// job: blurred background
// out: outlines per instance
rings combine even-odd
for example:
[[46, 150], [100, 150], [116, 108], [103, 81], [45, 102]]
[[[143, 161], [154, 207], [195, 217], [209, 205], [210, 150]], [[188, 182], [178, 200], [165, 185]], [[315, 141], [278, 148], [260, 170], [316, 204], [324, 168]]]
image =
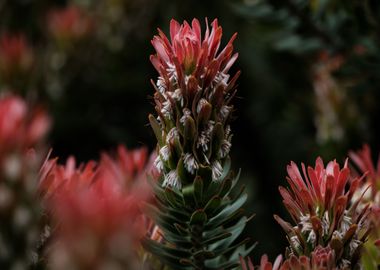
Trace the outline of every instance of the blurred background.
[[158, 26], [167, 34], [171, 17], [180, 21], [195, 18], [218, 18], [223, 28], [225, 43], [234, 32], [239, 32], [235, 45], [240, 56], [234, 70], [242, 70], [233, 126], [234, 135], [232, 153], [233, 167], [242, 170], [241, 182], [246, 185], [250, 196], [247, 213], [257, 213], [245, 234], [259, 242], [252, 255], [256, 262], [263, 252], [272, 258], [285, 250], [286, 238], [272, 216], [276, 213], [288, 218], [280, 201], [278, 185], [286, 185], [286, 166], [291, 160], [311, 164], [318, 155], [327, 160], [335, 158], [342, 163], [350, 149], [356, 150], [364, 143], [369, 143], [375, 153], [379, 153], [380, 111], [379, 101], [380, 71], [379, 39], [380, 35], [380, 3], [375, 0], [210, 0], [81, 0], [73, 1], [21, 0], [0, 0], [0, 87], [2, 91], [15, 91], [32, 102], [41, 103], [47, 107], [55, 122], [49, 138], [54, 155], [64, 160], [70, 155], [75, 155], [79, 161], [97, 159], [101, 151], [113, 149], [121, 142], [130, 148], [146, 145], [153, 151], [155, 146], [155, 138], [148, 124], [147, 115], [153, 112], [151, 79], [157, 76], [148, 56], [154, 52], [150, 42]]

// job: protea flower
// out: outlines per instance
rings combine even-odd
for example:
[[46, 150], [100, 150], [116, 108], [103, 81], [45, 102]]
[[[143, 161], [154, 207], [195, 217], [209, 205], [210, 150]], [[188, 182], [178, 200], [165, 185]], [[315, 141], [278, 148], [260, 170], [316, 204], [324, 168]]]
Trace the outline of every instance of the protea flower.
[[334, 251], [330, 247], [323, 248], [319, 246], [312, 252], [310, 257], [304, 256], [296, 257], [294, 255], [284, 261], [282, 255], [278, 256], [273, 264], [269, 260], [267, 255], [263, 255], [261, 258], [260, 265], [255, 268], [252, 262], [248, 257], [245, 261], [242, 256], [240, 259], [242, 270], [293, 270], [297, 269], [301, 270], [334, 270], [338, 269], [335, 263]]
[[290, 246], [287, 251], [287, 256], [310, 256], [312, 252], [316, 252], [316, 247], [329, 248], [333, 251], [336, 265], [340, 269], [351, 269], [357, 266], [362, 246], [366, 240], [369, 232], [369, 224], [367, 218], [370, 212], [368, 206], [358, 208], [363, 194], [355, 200], [352, 200], [354, 194], [357, 190], [362, 178], [357, 177], [353, 179], [350, 170], [347, 165], [347, 160], [342, 170], [336, 161], [330, 161], [325, 168], [321, 158], [317, 158], [315, 168], [302, 166], [303, 178], [296, 164], [292, 162], [287, 169], [289, 175], [287, 179], [291, 189], [279, 188], [285, 206], [292, 218], [295, 225], [293, 226], [277, 216], [274, 217], [287, 233]]
[[362, 149], [356, 152], [352, 151], [349, 152], [349, 156], [354, 164], [359, 170], [359, 174], [367, 173], [366, 174], [365, 180], [362, 186], [369, 187], [370, 191], [368, 195], [370, 195], [371, 199], [375, 203], [380, 206], [380, 198], [378, 198], [380, 195], [378, 191], [380, 187], [380, 153], [378, 158], [376, 168], [374, 162], [372, 158], [371, 148], [366, 144], [365, 144]]
[[0, 98], [0, 221], [0, 240], [1, 244], [0, 253], [0, 269], [27, 269], [36, 260], [35, 251], [39, 237], [40, 207], [37, 197], [38, 169], [42, 162], [42, 155], [41, 151], [44, 150], [44, 138], [49, 127], [49, 118], [42, 109], [33, 109], [20, 97], [7, 95]]
[[235, 82], [239, 75], [239, 71], [230, 81], [229, 69], [237, 58], [238, 54], [233, 54], [233, 42], [236, 37], [235, 33], [224, 49], [218, 52], [221, 43], [222, 29], [218, 24], [217, 20], [213, 21], [211, 31], [207, 28], [202, 40], [200, 22], [194, 18], [191, 26], [185, 21], [182, 26], [174, 20], [171, 21], [170, 28], [171, 43], [160, 29], [159, 35], [153, 38], [152, 43], [156, 50], [157, 54], [151, 56], [151, 61], [160, 75], [155, 86], [156, 91], [155, 95], [156, 107], [161, 131], [156, 131], [160, 147], [157, 167], [165, 172], [166, 178], [163, 184], [179, 188], [186, 183], [186, 179], [179, 179], [177, 167], [179, 159], [183, 163], [184, 173], [193, 176], [201, 166], [210, 167], [212, 171], [212, 180], [217, 181], [221, 178], [223, 169], [222, 165], [230, 150], [232, 134], [229, 125], [229, 118], [233, 107], [230, 102], [235, 93]]
[[34, 56], [33, 51], [27, 42], [25, 36], [21, 34], [15, 35], [7, 34], [3, 34], [0, 38], [0, 76], [4, 83], [10, 84], [14, 87], [13, 83], [15, 83], [16, 78], [20, 80], [30, 72], [33, 66], [34, 60]]
[[211, 31], [206, 20], [206, 30], [203, 34], [198, 20], [194, 19], [191, 24], [185, 21], [181, 25], [173, 19], [170, 24], [170, 41], [161, 30], [151, 41], [157, 53], [149, 58], [159, 74], [157, 81], [152, 83], [156, 91], [154, 97], [156, 106], [157, 118], [151, 115], [150, 122], [158, 141], [158, 154], [155, 164], [162, 175], [155, 189], [159, 209], [153, 208], [157, 221], [166, 243], [161, 244], [151, 241], [146, 242], [147, 248], [155, 254], [166, 264], [175, 269], [222, 269], [232, 267], [238, 263], [238, 257], [235, 252], [230, 258], [224, 254], [234, 248], [230, 247], [243, 229], [247, 221], [246, 217], [241, 217], [241, 207], [246, 199], [246, 194], [242, 193], [235, 197], [230, 194], [236, 180], [230, 170], [230, 161], [229, 156], [232, 134], [229, 123], [233, 107], [231, 103], [236, 91], [236, 82], [239, 72], [230, 78], [229, 70], [237, 58], [237, 53], [233, 53], [233, 42], [237, 36], [234, 34], [224, 49], [219, 50], [221, 44], [222, 30], [215, 19], [211, 24]]
[[63, 8], [59, 9], [51, 10], [48, 15], [48, 26], [49, 30], [52, 35], [61, 45], [66, 46], [68, 42], [73, 42], [78, 41], [88, 36], [92, 33], [94, 26], [94, 22], [92, 18], [83, 10], [80, 7], [73, 5]]
[[146, 202], [151, 199], [151, 192], [147, 185], [142, 183], [146, 179], [145, 173], [149, 170], [147, 150], [143, 148], [131, 151], [127, 150], [124, 146], [119, 146], [117, 153], [114, 157], [104, 153], [99, 163], [92, 161], [78, 167], [76, 167], [74, 158], [69, 158], [66, 165], [58, 165], [55, 159], [47, 161], [42, 169], [40, 187], [48, 212], [52, 218], [53, 234], [46, 252], [50, 259], [49, 268], [54, 269], [109, 269], [106, 267], [116, 267], [116, 269], [138, 269], [142, 263], [141, 255], [141, 249], [139, 245], [140, 238], [145, 235], [150, 227], [150, 221], [142, 214], [141, 209]]
[[367, 269], [377, 269], [380, 265], [380, 248], [379, 244], [380, 232], [380, 194], [379, 190], [380, 176], [380, 155], [377, 161], [377, 166], [373, 161], [370, 147], [366, 143], [361, 149], [355, 152], [350, 150], [349, 155], [359, 174], [365, 173], [366, 175], [358, 190], [357, 195], [359, 197], [361, 190], [369, 189], [369, 191], [363, 199], [363, 204], [367, 203], [371, 205], [372, 209], [370, 220], [373, 229], [369, 240], [365, 246], [365, 251], [362, 258], [362, 262], [366, 270]]
[[348, 94], [347, 88], [348, 82], [333, 75], [345, 66], [344, 65], [347, 60], [347, 56], [339, 54], [335, 55], [331, 55], [327, 52], [323, 51], [313, 64], [312, 69], [312, 80], [315, 96], [315, 107], [317, 108], [315, 120], [317, 131], [317, 139], [320, 144], [327, 144], [330, 142], [343, 142], [347, 133], [354, 131], [358, 131], [356, 126], [353, 126], [352, 123], [357, 123], [361, 121], [361, 119], [359, 111], [355, 104]]

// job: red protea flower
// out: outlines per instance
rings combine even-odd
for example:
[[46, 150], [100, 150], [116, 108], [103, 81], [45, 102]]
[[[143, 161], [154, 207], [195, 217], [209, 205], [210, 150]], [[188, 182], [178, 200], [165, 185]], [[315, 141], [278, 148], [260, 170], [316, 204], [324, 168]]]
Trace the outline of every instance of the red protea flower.
[[139, 245], [140, 238], [146, 234], [151, 225], [150, 221], [142, 214], [141, 207], [152, 197], [147, 185], [139, 182], [146, 182], [146, 172], [150, 170], [146, 148], [129, 151], [123, 146], [119, 146], [116, 157], [104, 153], [98, 165], [93, 161], [76, 168], [74, 158], [69, 158], [65, 166], [58, 165], [55, 160], [47, 160], [41, 172], [41, 180], [40, 185], [41, 193], [45, 195], [46, 207], [52, 218], [54, 228], [52, 243], [47, 250], [50, 258], [53, 269], [101, 269], [109, 264], [130, 269], [137, 269], [141, 263], [138, 259]]
[[362, 208], [357, 208], [360, 202], [363, 194], [355, 201], [351, 200], [359, 185], [361, 178], [356, 178], [349, 180], [352, 176], [350, 170], [347, 165], [347, 160], [342, 170], [336, 161], [330, 161], [325, 168], [321, 158], [317, 158], [315, 168], [302, 166], [303, 178], [296, 164], [292, 162], [287, 168], [289, 177], [287, 177], [290, 189], [280, 187], [280, 191], [284, 204], [296, 225], [294, 227], [277, 216], [275, 218], [287, 233], [290, 246], [287, 254], [297, 256], [304, 255], [308, 256], [315, 251], [317, 246], [328, 247], [334, 250], [336, 263], [339, 267], [354, 267], [357, 262], [361, 246], [368, 236], [369, 230], [369, 226], [366, 219], [369, 213], [368, 205]]
[[0, 38], [0, 72], [2, 79], [8, 82], [14, 75], [21, 73], [25, 73], [30, 71], [33, 65], [34, 59], [33, 51], [29, 46], [24, 35], [20, 34], [16, 35], [7, 34], [3, 34]]
[[58, 9], [50, 11], [48, 15], [48, 26], [51, 33], [58, 41], [64, 43], [70, 41], [74, 41], [79, 40], [89, 35], [93, 31], [94, 23], [93, 19], [83, 10], [76, 6], [72, 5], [62, 9]]

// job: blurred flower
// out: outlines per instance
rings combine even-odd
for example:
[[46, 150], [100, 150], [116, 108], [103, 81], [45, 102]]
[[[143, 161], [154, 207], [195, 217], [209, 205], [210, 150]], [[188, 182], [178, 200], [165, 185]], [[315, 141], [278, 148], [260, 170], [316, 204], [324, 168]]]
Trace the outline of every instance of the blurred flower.
[[109, 154], [103, 153], [100, 161], [101, 167], [100, 173], [105, 174], [101, 177], [115, 179], [123, 189], [130, 190], [136, 187], [136, 185], [147, 184], [147, 181], [145, 181], [148, 172], [145, 170], [151, 165], [148, 159], [149, 157], [147, 148], [143, 147], [139, 148], [140, 149], [128, 150], [124, 145], [119, 145], [114, 159]]
[[151, 193], [146, 183], [146, 173], [150, 170], [147, 149], [143, 148], [131, 151], [127, 150], [124, 146], [119, 146], [116, 156], [103, 154], [99, 164], [91, 161], [86, 164], [76, 167], [74, 158], [69, 158], [66, 165], [58, 165], [55, 159], [47, 161], [42, 169], [41, 174], [40, 188], [45, 200], [48, 211], [52, 217], [54, 229], [52, 242], [47, 250], [50, 259], [51, 269], [139, 269], [141, 250], [139, 244], [140, 238], [146, 234], [151, 225], [149, 220], [143, 215], [140, 209], [151, 197]]
[[29, 46], [24, 35], [20, 34], [16, 35], [7, 34], [3, 34], [0, 38], [0, 75], [3, 80], [8, 83], [15, 76], [18, 74], [24, 75], [32, 69], [34, 60], [34, 56], [33, 51]]
[[280, 191], [284, 204], [296, 225], [294, 227], [277, 216], [274, 217], [287, 233], [290, 246], [288, 250], [288, 256], [299, 256], [304, 255], [309, 256], [320, 245], [322, 249], [328, 247], [335, 251], [335, 257], [336, 265], [340, 267], [354, 267], [358, 261], [360, 253], [361, 247], [366, 240], [370, 230], [369, 223], [367, 219], [370, 212], [368, 206], [358, 208], [365, 190], [357, 200], [352, 200], [354, 194], [357, 190], [362, 179], [357, 177], [349, 181], [351, 173], [347, 165], [347, 160], [342, 170], [336, 161], [330, 161], [325, 168], [321, 157], [316, 160], [315, 168], [309, 167], [306, 169], [304, 163], [302, 166], [303, 178], [296, 164], [292, 162], [287, 169], [289, 177], [287, 177], [290, 189], [280, 187]]
[[51, 10], [48, 15], [48, 26], [51, 33], [57, 41], [63, 45], [67, 43], [79, 40], [89, 35], [93, 31], [94, 23], [93, 19], [83, 10], [79, 6], [72, 5], [61, 9]]
[[331, 141], [336, 142], [340, 142], [345, 139], [346, 134], [351, 127], [358, 129], [359, 115], [357, 108], [348, 95], [348, 85], [352, 85], [352, 78], [343, 80], [339, 80], [334, 74], [340, 70], [346, 61], [346, 57], [342, 55], [330, 55], [326, 52], [322, 52], [317, 60], [312, 67], [312, 76], [315, 95], [315, 101], [317, 109], [315, 120], [316, 124], [318, 141], [323, 144]]
[[380, 198], [376, 198], [380, 195], [378, 192], [380, 185], [380, 153], [378, 158], [376, 168], [372, 159], [370, 147], [366, 143], [362, 149], [356, 152], [352, 151], [349, 152], [349, 155], [352, 161], [358, 168], [361, 174], [366, 173], [365, 181], [364, 181], [363, 185], [370, 188], [371, 192], [372, 201], [375, 201], [377, 205], [380, 205]]
[[[358, 191], [369, 189], [370, 191], [363, 199], [363, 204], [366, 203], [370, 204], [372, 208], [370, 219], [372, 230], [369, 241], [365, 245], [365, 249], [363, 253], [362, 262], [366, 269], [377, 269], [380, 265], [380, 250], [378, 245], [380, 236], [380, 194], [379, 190], [380, 184], [380, 158], [378, 158], [376, 167], [372, 158], [371, 149], [366, 143], [361, 149], [355, 152], [350, 150], [349, 155], [353, 163], [359, 171], [358, 174], [365, 173], [365, 178]], [[357, 198], [361, 194], [356, 194]]]
[[34, 109], [27, 105], [27, 103], [18, 96], [6, 95], [0, 96], [0, 221], [0, 269], [27, 269], [32, 263], [36, 263], [38, 257], [36, 253], [39, 235], [41, 214], [39, 201], [37, 200], [38, 170], [42, 162], [42, 157], [44, 149], [44, 138], [48, 130], [50, 121], [48, 117], [42, 109]]
[[20, 150], [24, 151], [38, 143], [46, 134], [50, 125], [50, 119], [42, 109], [38, 108], [31, 110], [25, 102], [20, 97], [14, 96], [3, 96], [0, 100], [0, 153], [9, 152]]

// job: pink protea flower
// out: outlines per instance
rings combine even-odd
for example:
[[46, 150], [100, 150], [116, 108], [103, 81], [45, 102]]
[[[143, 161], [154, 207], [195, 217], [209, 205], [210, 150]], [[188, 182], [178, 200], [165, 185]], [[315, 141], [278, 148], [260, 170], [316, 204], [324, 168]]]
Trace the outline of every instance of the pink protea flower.
[[287, 254], [297, 256], [304, 255], [308, 256], [315, 251], [317, 246], [328, 247], [334, 250], [335, 254], [336, 264], [340, 267], [354, 267], [357, 262], [361, 246], [365, 242], [369, 232], [369, 225], [367, 219], [369, 212], [368, 205], [362, 208], [357, 208], [361, 201], [363, 194], [354, 201], [351, 200], [359, 185], [362, 178], [357, 177], [353, 179], [350, 170], [347, 165], [347, 160], [342, 170], [336, 161], [330, 161], [325, 168], [321, 157], [316, 160], [315, 168], [309, 167], [307, 168], [302, 164], [303, 177], [296, 164], [292, 162], [287, 168], [289, 177], [287, 177], [290, 189], [280, 187], [280, 191], [284, 204], [296, 225], [293, 227], [276, 215], [275, 218], [287, 233], [290, 246]]
[[233, 42], [236, 38], [236, 34], [234, 34], [224, 49], [218, 54], [218, 50], [220, 46], [222, 34], [222, 29], [218, 24], [217, 20], [212, 21], [211, 33], [206, 19], [206, 31], [202, 40], [201, 27], [199, 21], [195, 18], [190, 26], [186, 21], [181, 25], [173, 19], [170, 24], [170, 33], [171, 43], [163, 32], [159, 28], [159, 36], [155, 36], [152, 41], [153, 45], [158, 55], [152, 55], [151, 60], [154, 66], [164, 79], [169, 79], [176, 80], [180, 86], [186, 85], [186, 76], [192, 75], [198, 80], [202, 80], [204, 83], [203, 87], [208, 87], [211, 82], [218, 80], [228, 80], [228, 71], [238, 57], [237, 53], [233, 54]]
[[269, 260], [267, 255], [263, 255], [261, 258], [259, 267], [258, 265], [256, 268], [249, 257], [246, 260], [242, 257], [240, 257], [240, 262], [242, 269], [243, 270], [256, 270], [254, 269], [261, 270], [278, 270], [282, 269], [280, 268], [283, 261], [282, 255], [279, 255], [276, 259], [273, 265], [272, 264]]
[[53, 201], [53, 205], [54, 209], [53, 216], [56, 221], [58, 226], [55, 235], [57, 241], [52, 246], [52, 252], [49, 257], [51, 258], [52, 269], [102, 269], [109, 263], [125, 267], [128, 269], [137, 269], [140, 263], [136, 259], [138, 244], [139, 239], [146, 233], [146, 222], [141, 213], [140, 208], [142, 205], [141, 197], [134, 194], [123, 194], [111, 179], [100, 178], [88, 188], [79, 192], [72, 191], [71, 193], [67, 192], [56, 197]]
[[[170, 41], [160, 29], [159, 35], [154, 37], [152, 43], [157, 53], [151, 56], [150, 60], [160, 75], [154, 86], [156, 90], [155, 99], [159, 123], [152, 116], [150, 119], [159, 143], [159, 154], [156, 161], [157, 168], [165, 173], [164, 185], [180, 188], [184, 182], [176, 171], [179, 158], [183, 160], [185, 174], [194, 175], [201, 166], [208, 166], [212, 171], [213, 180], [220, 180], [223, 169], [223, 164], [230, 151], [232, 135], [229, 124], [229, 118], [233, 108], [230, 103], [236, 91], [235, 83], [240, 73], [238, 71], [231, 80], [229, 70], [238, 57], [238, 53], [233, 53], [233, 42], [236, 37], [235, 33], [225, 47], [219, 52], [222, 34], [222, 30], [216, 19], [212, 22], [210, 30], [206, 19], [206, 31], [202, 36], [200, 22], [195, 18], [191, 24], [185, 21], [182, 25], [173, 19], [170, 24]], [[159, 126], [163, 131], [158, 131]]]
[[[375, 167], [370, 147], [366, 143], [362, 148], [362, 149], [356, 152], [352, 151], [349, 152], [349, 155], [352, 161], [357, 167], [361, 173], [366, 173], [365, 181], [364, 185], [369, 186], [371, 191], [370, 193], [372, 200], [376, 200], [376, 195], [379, 194], [378, 192], [380, 185], [380, 153], [378, 158], [376, 167]], [[379, 203], [380, 205], [380, 198], [378, 198]]]
[[118, 145], [116, 156], [112, 156], [107, 153], [103, 153], [99, 162], [90, 161], [77, 167], [74, 156], [69, 157], [65, 165], [57, 165], [57, 158], [47, 160], [41, 169], [40, 176], [40, 192], [48, 197], [56, 192], [71, 192], [74, 190], [81, 190], [86, 189], [99, 179], [110, 179], [117, 185], [120, 191], [131, 192], [131, 190], [137, 186], [143, 186], [148, 190], [145, 180], [148, 174], [153, 173], [153, 162], [149, 158], [147, 148], [143, 147], [129, 151], [124, 145]]
[[3, 34], [0, 38], [0, 71], [2, 79], [7, 81], [11, 79], [15, 74], [21, 73], [25, 73], [31, 70], [34, 60], [34, 55], [32, 50], [29, 46], [24, 35], [20, 34], [16, 35], [7, 34]]
[[310, 270], [323, 270], [352, 269], [345, 267], [338, 267], [335, 263], [335, 255], [333, 250], [329, 247], [325, 248], [319, 246], [312, 252], [310, 257], [304, 256], [297, 257], [292, 256], [284, 261], [282, 255], [278, 256], [273, 264], [269, 260], [267, 255], [263, 255], [261, 258], [260, 265], [255, 268], [252, 262], [248, 257], [245, 261], [244, 258], [240, 257], [240, 262], [243, 270], [293, 270], [297, 269]]
[[143, 215], [141, 209], [145, 203], [151, 199], [151, 193], [146, 183], [146, 172], [150, 171], [147, 149], [143, 148], [131, 151], [120, 145], [116, 155], [103, 154], [98, 164], [92, 161], [80, 166], [76, 167], [74, 158], [69, 158], [66, 165], [58, 165], [55, 159], [47, 161], [41, 171], [40, 191], [43, 195], [46, 207], [51, 217], [54, 229], [52, 245], [47, 249], [53, 269], [103, 269], [108, 263], [129, 269], [136, 269], [142, 263], [138, 260], [141, 250], [139, 244], [140, 238], [145, 235], [151, 226], [151, 222]]
[[60, 9], [56, 9], [49, 12], [48, 17], [48, 26], [51, 33], [58, 41], [64, 43], [70, 41], [74, 41], [79, 40], [89, 35], [93, 31], [94, 25], [94, 21], [85, 11], [74, 5], [72, 5], [65, 8]]
[[24, 100], [17, 96], [11, 95], [2, 95], [0, 98], [0, 221], [1, 248], [0, 257], [0, 265], [2, 269], [26, 268], [32, 264], [37, 257], [35, 253], [39, 234], [41, 213], [40, 210], [40, 202], [36, 200], [38, 181], [38, 170], [41, 165], [43, 155], [45, 150], [44, 139], [49, 127], [49, 118], [42, 109], [35, 109], [28, 105]]
[[358, 190], [356, 196], [360, 196], [360, 192], [363, 190], [369, 189], [369, 191], [363, 199], [363, 205], [370, 204], [372, 209], [370, 219], [372, 230], [369, 241], [365, 244], [365, 250], [362, 261], [371, 264], [374, 269], [380, 265], [380, 225], [380, 155], [379, 155], [376, 166], [372, 156], [371, 149], [366, 143], [361, 149], [355, 152], [350, 150], [349, 155], [355, 168], [354, 169], [357, 174], [365, 173], [365, 177]]
[[[233, 108], [232, 101], [236, 91], [236, 82], [240, 72], [230, 77], [230, 69], [239, 55], [233, 51], [234, 34], [224, 48], [220, 49], [221, 45], [222, 29], [214, 19], [210, 29], [206, 18], [206, 28], [203, 34], [199, 21], [195, 18], [190, 24], [186, 20], [181, 24], [171, 19], [169, 39], [160, 29], [151, 41], [156, 53], [149, 58], [159, 74], [157, 81], [152, 83], [155, 89], [154, 97], [156, 116], [150, 115], [149, 120], [157, 140], [157, 157], [154, 163], [161, 175], [154, 188], [157, 205], [151, 209], [156, 214], [156, 218], [163, 241], [153, 241], [147, 238], [143, 243], [144, 247], [165, 265], [173, 269], [188, 268], [200, 269], [213, 268], [216, 261], [222, 262], [221, 268], [230, 268], [237, 264], [237, 258], [229, 255], [239, 252], [243, 255], [249, 253], [252, 248], [247, 245], [247, 238], [236, 245], [233, 243], [237, 235], [231, 231], [239, 226], [239, 235], [250, 218], [243, 217], [238, 221], [235, 216], [243, 212], [241, 208], [246, 199], [245, 193], [239, 194], [238, 197], [231, 196], [232, 185], [238, 178], [231, 170], [230, 154], [232, 135], [230, 124]], [[211, 245], [206, 237], [220, 231], [230, 233], [234, 240], [216, 239]], [[232, 212], [224, 216], [224, 210]], [[239, 201], [239, 205], [235, 207], [235, 200]]]
[[48, 198], [58, 193], [79, 191], [87, 188], [94, 182], [97, 171], [97, 165], [95, 161], [90, 161], [86, 164], [82, 164], [77, 168], [75, 158], [72, 156], [67, 159], [66, 165], [57, 165], [58, 158], [50, 159], [46, 160], [40, 171], [40, 179], [39, 188], [40, 192], [43, 197]]
[[128, 150], [124, 145], [119, 145], [114, 159], [109, 154], [105, 153], [102, 154], [100, 162], [101, 166], [101, 173], [110, 174], [107, 176], [118, 180], [122, 186], [126, 189], [130, 189], [137, 184], [148, 183], [141, 178], [146, 178], [148, 163], [148, 151], [146, 147], [142, 147], [138, 149]]
[[5, 152], [18, 150], [25, 151], [34, 146], [45, 136], [50, 126], [50, 119], [42, 108], [31, 109], [24, 100], [17, 96], [7, 95], [0, 98], [0, 154]]

